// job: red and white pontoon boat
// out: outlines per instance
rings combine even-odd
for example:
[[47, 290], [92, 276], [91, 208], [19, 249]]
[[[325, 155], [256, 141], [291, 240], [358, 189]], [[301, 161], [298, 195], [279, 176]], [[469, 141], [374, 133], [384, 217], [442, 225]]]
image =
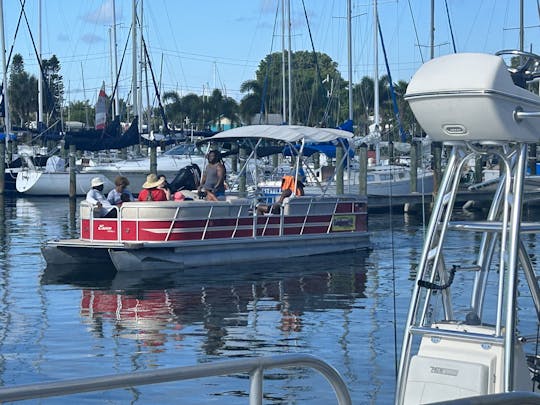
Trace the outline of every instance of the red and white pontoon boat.
[[[367, 228], [367, 201], [365, 196], [320, 196], [314, 195], [289, 198], [284, 201], [280, 214], [258, 215], [255, 207], [257, 200], [230, 195], [223, 201], [212, 202], [204, 200], [156, 202], [126, 202], [118, 209], [118, 219], [94, 218], [93, 207], [86, 202], [82, 202], [80, 208], [80, 239], [50, 241], [41, 249], [48, 265], [78, 263], [112, 262], [118, 271], [155, 270], [226, 264], [347, 251], [368, 247], [369, 243]], [[288, 126], [276, 127], [260, 126], [238, 128], [221, 133], [213, 141], [239, 139], [256, 143], [254, 151], [263, 139], [290, 145], [307, 142], [324, 142], [352, 137], [350, 133], [341, 130]]]

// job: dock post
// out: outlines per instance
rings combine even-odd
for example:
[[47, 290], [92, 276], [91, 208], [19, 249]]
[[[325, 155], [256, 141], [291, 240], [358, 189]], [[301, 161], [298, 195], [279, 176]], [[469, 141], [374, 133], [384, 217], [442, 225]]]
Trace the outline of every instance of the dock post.
[[76, 199], [76, 170], [75, 166], [76, 156], [76, 147], [73, 143], [69, 147], [69, 198]]
[[344, 165], [342, 161], [343, 159], [344, 153], [342, 145], [338, 144], [336, 147], [336, 195], [342, 195], [344, 192], [344, 184], [343, 180], [344, 172]]
[[483, 158], [481, 155], [477, 155], [475, 158], [474, 183], [480, 183], [484, 181], [483, 176]]
[[13, 159], [13, 141], [10, 139], [8, 139], [7, 146], [7, 160], [5, 160], [9, 163], [11, 163]]
[[151, 141], [149, 148], [150, 166], [150, 173], [156, 174], [157, 176], [157, 150], [156, 143], [155, 141]]
[[418, 158], [419, 155], [418, 152], [419, 143], [413, 139], [411, 146], [410, 155], [410, 192], [413, 193], [417, 192], [417, 188]]
[[69, 198], [69, 227], [70, 235], [71, 235], [75, 236], [77, 232], [76, 211], [77, 206], [76, 202], [76, 198], [75, 197], [73, 198]]
[[[246, 184], [246, 174], [247, 168], [243, 167], [241, 167], [242, 173], [239, 179], [239, 190], [241, 193], [245, 193], [247, 189]], [[245, 164], [246, 160], [246, 152], [245, 148], [240, 148], [239, 152], [240, 158], [240, 162], [244, 164]]]
[[362, 143], [358, 149], [359, 163], [359, 177], [358, 181], [359, 187], [359, 195], [363, 196], [367, 195], [367, 171], [368, 163], [367, 144]]
[[393, 141], [390, 140], [388, 143], [388, 150], [389, 158], [389, 162], [391, 165], [396, 163], [395, 155], [394, 150], [394, 146]]
[[317, 151], [317, 153], [314, 153], [313, 156], [312, 161], [313, 159], [313, 164], [314, 170], [319, 170], [320, 168], [320, 155]]
[[234, 143], [231, 147], [231, 153], [232, 151], [231, 158], [231, 172], [236, 174], [238, 171], [238, 146], [235, 144]]
[[5, 162], [6, 153], [5, 145], [5, 141], [1, 136], [0, 139], [0, 195], [4, 193], [5, 189], [5, 167], [6, 169]]

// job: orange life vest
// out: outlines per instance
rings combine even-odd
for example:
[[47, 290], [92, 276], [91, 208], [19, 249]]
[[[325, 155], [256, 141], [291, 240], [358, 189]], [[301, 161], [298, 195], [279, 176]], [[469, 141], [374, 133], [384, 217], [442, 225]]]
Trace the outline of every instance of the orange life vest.
[[297, 196], [301, 196], [302, 192], [298, 186], [297, 186], [295, 191], [295, 176], [286, 175], [282, 177], [282, 182], [281, 189], [282, 191], [289, 190], [293, 193], [294, 191]]

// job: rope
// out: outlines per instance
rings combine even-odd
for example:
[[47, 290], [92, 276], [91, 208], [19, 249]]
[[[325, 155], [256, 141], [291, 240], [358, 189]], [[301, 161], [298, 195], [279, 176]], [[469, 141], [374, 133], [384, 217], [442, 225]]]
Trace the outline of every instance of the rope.
[[449, 275], [448, 280], [445, 284], [441, 285], [422, 280], [418, 280], [418, 286], [433, 290], [444, 290], [451, 286], [453, 282], [455, 274], [456, 271], [459, 266], [453, 265], [449, 272]]
[[453, 50], [454, 53], [457, 53], [454, 35], [451, 21], [450, 16], [447, 0], [445, 0], [445, 4], [447, 17], [450, 31], [451, 36], [452, 40]]

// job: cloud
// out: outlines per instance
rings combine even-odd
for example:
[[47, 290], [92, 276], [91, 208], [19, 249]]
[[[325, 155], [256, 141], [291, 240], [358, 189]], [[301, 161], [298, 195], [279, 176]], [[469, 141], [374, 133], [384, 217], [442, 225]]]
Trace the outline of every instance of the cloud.
[[103, 38], [94, 34], [86, 33], [88, 34], [85, 34], [80, 38], [81, 40], [82, 41], [89, 44], [93, 44], [103, 42], [104, 40]]
[[[96, 23], [110, 25], [113, 19], [112, 17], [113, 13], [113, 0], [105, 0], [99, 8], [86, 14], [81, 17], [84, 21], [92, 23]], [[121, 17], [118, 7], [116, 7], [116, 17], [118, 21]]]
[[68, 35], [64, 33], [59, 33], [57, 37], [57, 40], [61, 42], [68, 42], [72, 39]]

